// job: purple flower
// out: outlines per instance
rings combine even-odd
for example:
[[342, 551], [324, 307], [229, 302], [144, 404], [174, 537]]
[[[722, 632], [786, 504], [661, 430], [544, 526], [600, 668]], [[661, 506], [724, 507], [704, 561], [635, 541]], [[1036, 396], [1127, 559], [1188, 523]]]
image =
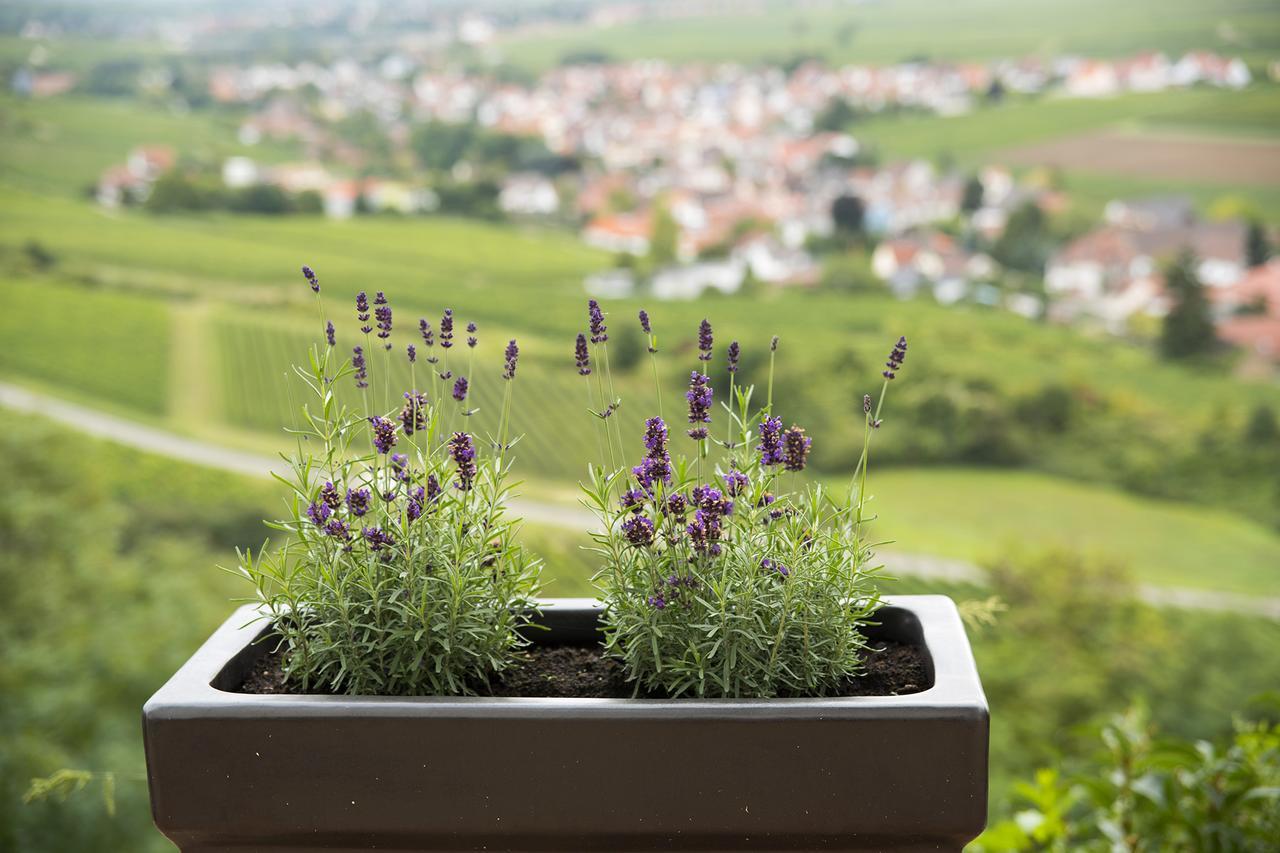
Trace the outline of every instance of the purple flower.
[[765, 418], [759, 425], [758, 429], [760, 440], [761, 461], [763, 465], [774, 465], [782, 463], [782, 423], [781, 418], [774, 416]]
[[668, 432], [666, 424], [661, 417], [654, 417], [646, 420], [644, 440], [648, 458], [663, 458], [667, 456]]
[[385, 454], [396, 444], [397, 440], [395, 423], [386, 417], [380, 416], [372, 416], [368, 418], [373, 434], [373, 443], [378, 453]]
[[389, 340], [392, 329], [392, 309], [387, 303], [386, 297], [382, 291], [378, 291], [375, 297], [375, 314], [378, 330], [377, 337], [387, 342], [386, 349], [392, 349]]
[[[713, 393], [707, 376], [696, 371], [691, 371], [690, 385], [686, 396], [689, 408], [688, 415], [689, 424], [699, 424], [710, 423]], [[688, 435], [696, 440], [704, 440], [708, 434], [707, 428], [696, 427], [688, 431]]]
[[621, 525], [622, 534], [632, 546], [640, 548], [647, 547], [652, 544], [654, 536], [654, 524], [650, 519], [642, 515], [634, 515]]
[[710, 361], [712, 357], [713, 337], [711, 324], [707, 318], [700, 322], [698, 336], [699, 360], [705, 362]]
[[362, 488], [357, 489], [348, 489], [346, 496], [346, 502], [348, 509], [353, 516], [359, 517], [364, 515], [368, 511], [370, 503], [370, 493], [368, 489]]
[[904, 362], [907, 349], [907, 343], [905, 335], [898, 340], [890, 354], [886, 363], [886, 370], [882, 373], [886, 380], [891, 380], [895, 378], [898, 370], [900, 370]]
[[412, 497], [408, 502], [406, 508], [406, 515], [409, 522], [416, 521], [422, 514], [423, 510], [423, 506], [420, 500], [416, 497]]
[[607, 342], [608, 338], [607, 331], [607, 327], [604, 320], [604, 316], [597, 300], [591, 299], [588, 304], [589, 310], [589, 327], [591, 343], [596, 344]]
[[513, 379], [516, 372], [519, 350], [516, 339], [511, 339], [508, 344], [504, 352], [505, 362], [503, 374], [503, 379], [508, 380]]
[[355, 371], [354, 376], [357, 388], [368, 388], [367, 377], [367, 368], [365, 358], [362, 347], [357, 346], [353, 348], [352, 365]]
[[392, 472], [396, 478], [407, 483], [410, 479], [407, 468], [408, 462], [408, 457], [404, 454], [392, 454], [389, 459]]
[[434, 346], [434, 333], [430, 323], [425, 318], [421, 318], [419, 322], [420, 333], [425, 344], [428, 348]]
[[478, 339], [475, 335], [478, 326], [473, 322], [469, 322], [467, 325], [466, 330], [469, 336], [467, 342], [468, 347], [474, 349], [478, 343]]
[[689, 507], [689, 501], [683, 493], [676, 492], [668, 496], [665, 508], [666, 512], [676, 517], [682, 517], [687, 514]]
[[645, 335], [652, 335], [651, 329], [650, 318], [647, 312], [643, 309], [641, 309], [638, 314], [639, 322]]
[[666, 601], [661, 594], [648, 596], [648, 604], [656, 609], [660, 610], [664, 609], [666, 605]]
[[590, 361], [587, 344], [587, 340], [585, 334], [579, 333], [576, 338], [575, 345], [575, 364], [578, 370], [579, 375], [584, 376], [588, 376], [591, 372]]
[[341, 495], [334, 483], [330, 481], [326, 481], [321, 487], [319, 495], [322, 502], [332, 510], [336, 510], [340, 508], [342, 501]]
[[416, 346], [410, 343], [406, 348], [406, 353], [410, 364], [416, 363]]
[[308, 517], [316, 527], [322, 527], [328, 519], [331, 513], [330, 507], [326, 504], [322, 502], [311, 502], [306, 512]]
[[334, 347], [336, 343], [335, 327], [331, 321], [327, 321], [325, 331], [327, 342], [330, 347]]
[[764, 507], [770, 505], [775, 502], [776, 496], [771, 492], [765, 492], [761, 497], [757, 503], [757, 507]]
[[720, 490], [708, 485], [694, 487], [691, 494], [693, 504], [703, 511], [719, 516], [732, 514], [734, 503], [724, 498]]
[[468, 391], [468, 379], [464, 376], [459, 376], [453, 385], [452, 395], [454, 400], [462, 403], [466, 399]]
[[320, 293], [320, 286], [318, 278], [312, 268], [307, 265], [303, 265], [301, 269], [302, 273], [309, 284], [314, 293]]
[[870, 414], [872, 409], [872, 397], [868, 394], [864, 394], [863, 401], [863, 408], [864, 414]]
[[699, 509], [694, 514], [694, 520], [687, 526], [686, 531], [695, 550], [705, 555], [715, 556], [721, 553], [721, 547], [718, 542], [721, 532], [719, 514]]
[[365, 334], [372, 332], [372, 327], [367, 324], [370, 318], [368, 298], [366, 292], [361, 291], [357, 295], [356, 300], [357, 320], [362, 323], [361, 331]]
[[621, 494], [619, 501], [620, 508], [624, 510], [629, 510], [634, 513], [640, 513], [643, 509], [644, 502], [647, 498], [647, 492], [637, 489], [629, 489]]
[[425, 491], [425, 498], [418, 498], [426, 503], [432, 503], [439, 498], [443, 490], [438, 480], [434, 474], [429, 474], [427, 480], [427, 485]]
[[327, 523], [324, 528], [324, 532], [331, 537], [345, 542], [350, 539], [349, 525], [340, 519], [334, 518]]
[[462, 432], [455, 432], [448, 442], [448, 451], [458, 470], [458, 481], [454, 486], [460, 490], [466, 491], [471, 489], [478, 470], [475, 462], [476, 452], [472, 438], [469, 434]]
[[671, 462], [667, 447], [668, 443], [668, 431], [665, 423], [659, 416], [647, 419], [644, 440], [647, 455], [642, 463], [631, 470], [645, 491], [651, 492], [655, 482], [669, 483], [671, 479]]
[[453, 335], [454, 321], [452, 309], [445, 309], [439, 327], [440, 331], [439, 337], [441, 348], [448, 349], [453, 346]]
[[403, 396], [406, 401], [399, 416], [403, 430], [406, 435], [412, 435], [417, 431], [425, 429], [427, 425], [427, 412], [428, 400], [425, 394], [415, 391], [406, 391]]
[[730, 343], [727, 352], [728, 372], [735, 375], [738, 370], [740, 354], [740, 349], [739, 342], [735, 340]]
[[767, 571], [773, 571], [785, 579], [789, 574], [789, 568], [780, 562], [779, 562], [766, 557], [761, 560], [761, 568]]
[[372, 550], [376, 552], [386, 548], [390, 548], [395, 546], [395, 540], [388, 534], [376, 526], [363, 528], [362, 534]]
[[794, 425], [785, 432], [783, 439], [783, 462], [786, 470], [795, 472], [802, 471], [805, 467], [812, 440], [806, 436], [803, 428]]
[[736, 470], [731, 470], [723, 476], [727, 493], [732, 496], [736, 496], [741, 493], [747, 488], [749, 481], [746, 474]]

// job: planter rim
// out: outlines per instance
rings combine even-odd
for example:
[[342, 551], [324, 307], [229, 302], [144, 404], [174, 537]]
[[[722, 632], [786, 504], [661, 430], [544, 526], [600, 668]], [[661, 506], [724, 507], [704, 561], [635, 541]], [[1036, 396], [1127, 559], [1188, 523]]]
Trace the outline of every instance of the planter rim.
[[[258, 604], [240, 606], [143, 707], [147, 719], [180, 719], [205, 716], [215, 707], [224, 716], [258, 716], [264, 713], [284, 717], [316, 718], [358, 715], [377, 717], [539, 717], [552, 710], [559, 715], [594, 717], [661, 718], [678, 709], [681, 717], [740, 719], [745, 711], [752, 717], [788, 719], [843, 717], [927, 717], [988, 716], [987, 703], [958, 611], [950, 598], [942, 595], [884, 596], [884, 606], [907, 611], [919, 620], [934, 672], [934, 686], [919, 692], [897, 696], [749, 699], [671, 699], [607, 698], [249, 694], [223, 691], [212, 684], [228, 662], [267, 630]], [[588, 598], [547, 598], [538, 600], [545, 615], [559, 608], [602, 608], [601, 602]]]

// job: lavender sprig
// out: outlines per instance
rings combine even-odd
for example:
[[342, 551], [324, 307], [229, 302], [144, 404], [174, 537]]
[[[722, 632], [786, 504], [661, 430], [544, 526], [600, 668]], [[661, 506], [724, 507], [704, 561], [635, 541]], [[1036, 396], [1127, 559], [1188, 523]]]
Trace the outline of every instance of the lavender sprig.
[[604, 315], [597, 300], [591, 299], [588, 304], [589, 312], [589, 327], [591, 343], [596, 344], [607, 342], [608, 338]]
[[698, 337], [699, 361], [708, 362], [712, 359], [713, 339], [712, 328], [709, 320], [704, 318], [701, 322], [699, 328]]
[[504, 363], [503, 380], [512, 380], [516, 372], [519, 353], [519, 348], [515, 339], [511, 339], [506, 348], [504, 354]]
[[[696, 425], [710, 423], [713, 398], [713, 392], [707, 376], [697, 371], [692, 371], [690, 375], [690, 384], [686, 396], [688, 403], [688, 423]], [[700, 441], [706, 439], [709, 431], [703, 426], [696, 426], [688, 431], [689, 437]]]
[[575, 345], [575, 362], [579, 375], [584, 376], [588, 376], [591, 374], [590, 359], [588, 351], [587, 340], [585, 334], [579, 333], [576, 338]]
[[372, 331], [372, 326], [369, 325], [370, 311], [367, 295], [365, 291], [361, 291], [357, 294], [356, 301], [357, 320], [361, 323], [361, 332], [367, 335]]
[[320, 285], [318, 277], [312, 268], [307, 265], [303, 265], [301, 269], [302, 273], [310, 286], [313, 292], [318, 294], [320, 291]]

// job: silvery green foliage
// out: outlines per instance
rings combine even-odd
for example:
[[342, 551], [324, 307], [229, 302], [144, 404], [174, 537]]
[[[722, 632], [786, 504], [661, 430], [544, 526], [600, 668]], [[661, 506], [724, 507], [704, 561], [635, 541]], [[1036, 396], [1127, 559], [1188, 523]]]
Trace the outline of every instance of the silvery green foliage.
[[[643, 438], [615, 449], [611, 441], [605, 464], [591, 467], [583, 491], [603, 530], [592, 536], [602, 567], [595, 579], [603, 601], [607, 652], [622, 660], [639, 693], [719, 697], [819, 696], [831, 693], [862, 671], [866, 641], [861, 631], [880, 604], [865, 523], [865, 451], [880, 413], [864, 412], [864, 457], [847, 494], [834, 495], [820, 486], [804, 487], [796, 480], [811, 442], [797, 426], [783, 432], [768, 403], [758, 412], [751, 407], [752, 389], [732, 386], [733, 406], [722, 406], [726, 421], [710, 423], [710, 392], [704, 376], [695, 370], [691, 378], [688, 419], [693, 429], [671, 441], [694, 440], [697, 452], [692, 460], [668, 455], [667, 423], [659, 416], [648, 420]], [[699, 332], [701, 364], [710, 360], [711, 328], [705, 321]], [[641, 463], [630, 471], [607, 464], [614, 455]], [[757, 448], [757, 432], [762, 432], [777, 446]], [[600, 418], [605, 442], [611, 439], [607, 418]], [[605, 384], [596, 378], [603, 404]]]
[[[433, 373], [434, 395], [407, 393], [405, 407], [358, 417], [336, 398], [334, 383], [354, 374], [350, 363], [339, 363], [332, 348], [312, 351], [309, 370], [295, 369], [317, 403], [303, 406], [297, 453], [288, 458], [289, 477], [276, 477], [292, 491], [290, 517], [269, 525], [283, 533], [283, 542], [274, 550], [240, 554], [240, 572], [251, 581], [283, 649], [288, 677], [307, 689], [359, 694], [454, 694], [474, 692], [511, 663], [524, 642], [518, 632], [534, 611], [539, 565], [526, 557], [514, 539], [516, 523], [503, 513], [510, 489], [501, 441], [480, 442], [465, 433], [447, 433], [443, 423], [459, 413]], [[366, 403], [371, 392], [360, 384]]]

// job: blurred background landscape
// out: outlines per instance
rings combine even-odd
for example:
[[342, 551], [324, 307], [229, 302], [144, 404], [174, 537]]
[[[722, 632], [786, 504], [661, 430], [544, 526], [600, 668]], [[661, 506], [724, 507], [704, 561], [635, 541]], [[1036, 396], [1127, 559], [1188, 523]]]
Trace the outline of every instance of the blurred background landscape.
[[[358, 342], [354, 293], [385, 290], [394, 308], [399, 351], [447, 306], [480, 329], [473, 383], [480, 432], [497, 424], [502, 345], [517, 336], [522, 354], [515, 415], [526, 544], [545, 557], [550, 595], [591, 594], [576, 487], [593, 440], [571, 348], [590, 296], [605, 303], [625, 436], [656, 406], [636, 310], [652, 313], [670, 407], [692, 358], [697, 321], [710, 316], [720, 343], [743, 342], [742, 382], [764, 379], [770, 335], [781, 336], [774, 405], [814, 437], [813, 477], [840, 483], [861, 451], [861, 394], [875, 390], [884, 353], [902, 333], [912, 356], [890, 397], [871, 470], [889, 592], [945, 592], [963, 603], [992, 710], [992, 820], [1015, 810], [1014, 782], [1042, 766], [1070, 767], [1093, 749], [1092, 725], [1140, 700], [1163, 730], [1189, 739], [1225, 736], [1235, 716], [1275, 719], [1280, 678], [1280, 261], [1269, 260], [1280, 222], [1280, 4], [1258, 0], [1102, 0], [808, 2], [446, 2], [420, 6], [368, 0], [5, 2], [0, 15], [0, 513], [0, 850], [171, 850], [149, 823], [138, 709], [250, 588], [218, 567], [265, 538], [283, 494], [265, 475], [296, 417], [298, 389], [287, 377], [322, 331], [298, 267], [315, 267], [343, 350]], [[22, 803], [29, 781], [68, 767], [97, 773], [81, 795]]]

